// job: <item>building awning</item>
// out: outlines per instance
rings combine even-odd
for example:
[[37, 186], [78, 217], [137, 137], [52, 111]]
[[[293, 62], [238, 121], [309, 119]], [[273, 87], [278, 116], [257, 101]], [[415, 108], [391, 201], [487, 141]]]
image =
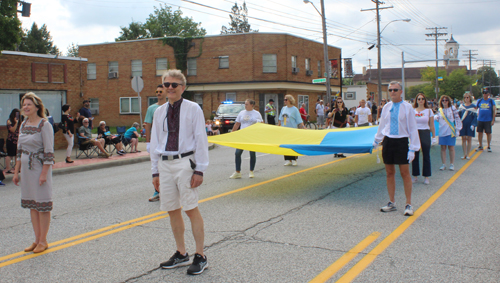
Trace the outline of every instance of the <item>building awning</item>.
[[[326, 85], [322, 84], [297, 83], [291, 82], [244, 82], [242, 83], [222, 83], [200, 84], [188, 85], [187, 91], [200, 92], [230, 91], [240, 91], [263, 90], [292, 90], [296, 91], [319, 92], [326, 92]], [[332, 92], [339, 92], [341, 87], [335, 86], [331, 86]], [[343, 87], [343, 91], [347, 91], [347, 87]]]

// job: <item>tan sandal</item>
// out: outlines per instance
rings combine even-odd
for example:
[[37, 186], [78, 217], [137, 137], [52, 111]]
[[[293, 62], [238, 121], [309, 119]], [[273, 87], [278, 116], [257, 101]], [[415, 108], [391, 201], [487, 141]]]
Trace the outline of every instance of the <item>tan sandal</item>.
[[24, 249], [25, 252], [30, 252], [34, 250], [37, 246], [37, 245], [36, 243], [32, 243], [30, 246]]
[[35, 253], [40, 253], [44, 251], [48, 248], [48, 244], [39, 243], [33, 251]]

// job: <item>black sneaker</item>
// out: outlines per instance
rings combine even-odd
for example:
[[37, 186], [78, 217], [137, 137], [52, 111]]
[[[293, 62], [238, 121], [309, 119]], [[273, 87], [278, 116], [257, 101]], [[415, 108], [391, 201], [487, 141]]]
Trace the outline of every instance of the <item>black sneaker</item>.
[[169, 269], [178, 267], [182, 266], [186, 266], [189, 265], [189, 254], [188, 256], [187, 252], [185, 256], [181, 255], [179, 251], [175, 251], [177, 252], [167, 261], [160, 264], [160, 267], [164, 269]]
[[202, 273], [207, 267], [208, 269], [208, 264], [206, 256], [204, 257], [203, 257], [197, 253], [196, 253], [194, 257], [193, 261], [190, 267], [188, 268], [187, 273], [187, 274], [194, 275], [198, 275]]

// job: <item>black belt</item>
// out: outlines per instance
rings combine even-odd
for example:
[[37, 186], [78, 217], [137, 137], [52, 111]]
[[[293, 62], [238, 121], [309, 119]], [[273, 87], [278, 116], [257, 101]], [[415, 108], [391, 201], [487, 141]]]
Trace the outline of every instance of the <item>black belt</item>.
[[189, 151], [191, 152], [188, 152], [176, 155], [162, 155], [162, 160], [171, 160], [183, 158], [194, 154], [194, 151]]

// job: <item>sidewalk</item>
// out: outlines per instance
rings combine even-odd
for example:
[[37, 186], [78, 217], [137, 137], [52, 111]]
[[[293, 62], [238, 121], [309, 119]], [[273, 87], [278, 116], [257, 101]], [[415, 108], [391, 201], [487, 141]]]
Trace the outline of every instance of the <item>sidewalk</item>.
[[[140, 142], [137, 147], [140, 152], [136, 153], [128, 153], [124, 155], [119, 155], [115, 153], [109, 158], [98, 157], [94, 157], [90, 159], [85, 157], [76, 159], [76, 152], [74, 147], [71, 154], [71, 158], [75, 163], [65, 163], [66, 155], [66, 149], [55, 150], [54, 154], [55, 156], [55, 164], [52, 166], [53, 170], [53, 175], [59, 175], [105, 168], [111, 167], [131, 164], [148, 161], [150, 160], [149, 154], [146, 150], [146, 143]], [[11, 181], [14, 174], [6, 174], [5, 177], [6, 177], [5, 181]], [[214, 149], [214, 144], [209, 143], [209, 150]]]

